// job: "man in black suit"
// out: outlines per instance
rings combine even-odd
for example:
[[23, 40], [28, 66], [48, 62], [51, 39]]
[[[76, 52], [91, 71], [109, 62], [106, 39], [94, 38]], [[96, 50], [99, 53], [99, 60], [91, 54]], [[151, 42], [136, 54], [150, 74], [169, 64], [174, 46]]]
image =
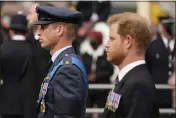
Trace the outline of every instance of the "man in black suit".
[[11, 37], [12, 40], [3, 44], [0, 51], [1, 51], [0, 63], [1, 67], [1, 71], [3, 78], [3, 82], [1, 83], [2, 85], [0, 91], [0, 113], [2, 116], [2, 118], [36, 118], [37, 116], [36, 111], [37, 111], [36, 107], [36, 103], [37, 95], [35, 92], [36, 82], [35, 73], [35, 69], [33, 65], [33, 62], [31, 46], [27, 41], [26, 43], [26, 38], [25, 36], [27, 32], [27, 21], [25, 16], [21, 14], [17, 14], [17, 15], [12, 16], [9, 33]]
[[[173, 60], [174, 58], [174, 53], [176, 53], [176, 47], [174, 29], [175, 28], [173, 19], [172, 19], [168, 17], [162, 17], [163, 18], [160, 18], [161, 22], [159, 25], [159, 34], [155, 37], [157, 38], [153, 40], [149, 46], [146, 51], [145, 57], [146, 63], [152, 76], [155, 83], [156, 84], [167, 84], [169, 78], [172, 74], [174, 70]], [[167, 89], [161, 90], [161, 89], [156, 91], [157, 96], [156, 101], [159, 107], [162, 108], [171, 108], [172, 104], [172, 90], [165, 90]]]
[[44, 80], [41, 89], [39, 96], [38, 103], [40, 107], [41, 115], [42, 118], [84, 118], [87, 100], [88, 89], [87, 76], [85, 69], [82, 62], [78, 56], [76, 55], [74, 50], [71, 44], [74, 36], [75, 36], [75, 32], [77, 24], [81, 23], [82, 19], [82, 14], [77, 11], [73, 11], [63, 7], [56, 8], [58, 7], [41, 6], [37, 6], [36, 11], [38, 14], [38, 20], [34, 24], [39, 26], [38, 34], [40, 43], [41, 43], [41, 47], [45, 48], [50, 50], [50, 54], [53, 55], [51, 59], [53, 63], [48, 72], [48, 74]]
[[139, 15], [134, 13], [126, 12], [118, 15], [114, 15], [107, 20], [110, 25], [110, 39], [106, 45], [107, 59], [110, 62], [118, 66], [120, 70], [116, 82], [115, 87], [110, 92], [106, 103], [104, 112], [102, 117], [105, 118], [157, 118], [159, 111], [155, 103], [155, 91], [156, 89], [151, 76], [146, 65], [144, 60], [144, 56], [145, 50], [151, 39], [151, 32], [147, 20]]

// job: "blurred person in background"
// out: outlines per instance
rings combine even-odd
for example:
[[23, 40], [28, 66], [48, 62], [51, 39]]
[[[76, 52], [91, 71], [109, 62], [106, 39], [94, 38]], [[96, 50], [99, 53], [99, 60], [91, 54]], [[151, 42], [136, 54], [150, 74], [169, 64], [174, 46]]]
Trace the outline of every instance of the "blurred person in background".
[[[160, 19], [160, 23], [158, 29], [159, 31], [157, 37], [156, 35], [156, 39], [153, 40], [149, 46], [146, 51], [145, 58], [147, 65], [150, 71], [155, 84], [167, 84], [168, 82], [169, 77], [173, 74], [174, 67], [173, 66], [173, 60], [174, 54], [176, 51], [176, 46], [174, 32], [174, 22], [172, 18], [168, 17], [161, 17]], [[172, 92], [173, 91], [164, 89], [165, 90], [159, 89], [161, 90], [157, 90], [156, 93], [157, 97], [156, 98], [156, 102], [160, 108], [171, 108], [172, 106]]]
[[79, 47], [83, 40], [87, 37], [88, 33], [94, 25], [95, 23], [100, 22], [105, 22], [107, 19], [111, 11], [111, 2], [109, 1], [78, 1], [77, 5], [76, 6], [76, 10], [81, 12], [82, 14], [83, 12], [84, 17], [84, 21], [80, 26], [80, 27], [77, 32], [77, 36], [73, 42], [73, 45], [76, 50], [77, 53], [79, 53]]
[[0, 58], [1, 72], [3, 79], [2, 85], [0, 91], [0, 114], [2, 118], [36, 118], [37, 113], [36, 104], [36, 98], [37, 96], [34, 91], [35, 91], [36, 87], [35, 83], [36, 83], [35, 73], [35, 69], [33, 65], [33, 57], [32, 53], [31, 46], [26, 40], [27, 28], [27, 23], [26, 16], [25, 16], [21, 14], [16, 14], [12, 16], [12, 18], [9, 29], [9, 33], [11, 37], [10, 41], [6, 42], [2, 45], [0, 50], [1, 54]]
[[111, 2], [107, 1], [78, 1], [76, 8], [79, 11], [83, 13], [84, 17], [84, 22], [97, 22], [106, 21], [111, 11]]
[[119, 67], [120, 71], [117, 77], [115, 86], [109, 93], [102, 118], [158, 118], [159, 110], [156, 105], [155, 100], [155, 93], [156, 89], [154, 84], [150, 73], [145, 62], [144, 57], [145, 51], [152, 38], [150, 27], [148, 21], [143, 17], [135, 13], [125, 12], [126, 13], [116, 14], [110, 17], [107, 22], [110, 26], [110, 33], [109, 40], [106, 45], [107, 60], [112, 63]]
[[30, 7], [27, 15], [28, 25], [30, 31], [29, 32], [27, 36], [27, 41], [32, 44], [32, 48], [35, 60], [37, 74], [37, 78], [39, 78], [36, 80], [38, 84], [37, 83], [36, 93], [39, 93], [40, 87], [44, 78], [47, 74], [48, 70], [51, 65], [51, 61], [49, 61], [51, 56], [50, 57], [49, 51], [41, 47], [39, 40], [39, 36], [37, 34], [37, 30], [38, 26], [37, 25], [33, 25], [34, 22], [37, 21], [38, 17], [38, 14], [36, 12], [36, 7], [39, 6], [55, 6], [50, 3], [46, 2], [33, 2]]
[[[103, 37], [102, 33], [98, 32], [92, 30], [88, 35], [88, 37], [84, 40], [80, 46], [80, 56], [81, 56], [87, 72], [89, 85], [90, 84], [109, 84], [110, 82], [110, 78], [113, 73], [113, 65], [108, 62], [106, 58], [106, 54], [104, 48], [103, 41]], [[106, 98], [108, 94], [108, 90], [89, 90], [88, 95], [88, 100], [87, 107], [90, 108], [94, 107], [95, 105], [99, 108], [103, 108], [105, 106]], [[90, 115], [86, 117], [90, 117], [89, 118], [92, 116]]]

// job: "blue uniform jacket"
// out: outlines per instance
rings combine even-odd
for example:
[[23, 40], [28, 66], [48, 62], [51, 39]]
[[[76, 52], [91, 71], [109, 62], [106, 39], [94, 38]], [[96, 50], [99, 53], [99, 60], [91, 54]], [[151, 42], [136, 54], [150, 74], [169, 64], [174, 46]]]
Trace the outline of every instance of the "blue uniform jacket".
[[[43, 114], [42, 118], [84, 118], [86, 108], [88, 88], [85, 88], [83, 80], [83, 75], [81, 71], [77, 66], [72, 64], [73, 63], [68, 63], [70, 64], [65, 64], [63, 65], [59, 68], [58, 69], [51, 80], [49, 85], [47, 91], [45, 98], [45, 103], [46, 107], [44, 115]], [[75, 53], [74, 49], [72, 47], [65, 50], [58, 56], [53, 64], [56, 64], [67, 56], [64, 55], [69, 55], [66, 57], [70, 57], [73, 56], [77, 58], [79, 58]]]

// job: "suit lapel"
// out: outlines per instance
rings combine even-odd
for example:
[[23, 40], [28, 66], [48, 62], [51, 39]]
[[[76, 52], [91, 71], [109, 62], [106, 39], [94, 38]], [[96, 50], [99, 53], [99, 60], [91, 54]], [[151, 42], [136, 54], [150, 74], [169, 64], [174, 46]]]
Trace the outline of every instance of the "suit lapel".
[[115, 84], [114, 92], [119, 93], [124, 84], [126, 80], [136, 73], [136, 71], [142, 70], [140, 69], [143, 68], [147, 65], [145, 64], [141, 64], [143, 65], [139, 65], [134, 68], [127, 73], [119, 83]]
[[[121, 88], [122, 88], [122, 87], [124, 83], [124, 81], [129, 77], [124, 77], [121, 81], [115, 84], [115, 87], [113, 91], [116, 93], [119, 93]], [[109, 113], [110, 113], [110, 109], [109, 111], [106, 107], [103, 114], [103, 118], [107, 118]], [[108, 94], [108, 96], [109, 96], [109, 95]]]

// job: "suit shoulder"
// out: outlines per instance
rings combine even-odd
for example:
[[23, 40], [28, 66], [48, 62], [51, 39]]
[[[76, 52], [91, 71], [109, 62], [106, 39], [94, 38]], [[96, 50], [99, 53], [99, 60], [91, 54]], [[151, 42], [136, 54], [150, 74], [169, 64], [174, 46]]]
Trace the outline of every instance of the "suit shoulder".
[[138, 67], [134, 70], [133, 71], [130, 77], [129, 76], [129, 80], [128, 78], [126, 82], [128, 85], [135, 85], [133, 86], [140, 85], [149, 86], [153, 86], [154, 85], [151, 74], [150, 73], [148, 70], [149, 69], [145, 66], [147, 65], [142, 65], [144, 66]]

